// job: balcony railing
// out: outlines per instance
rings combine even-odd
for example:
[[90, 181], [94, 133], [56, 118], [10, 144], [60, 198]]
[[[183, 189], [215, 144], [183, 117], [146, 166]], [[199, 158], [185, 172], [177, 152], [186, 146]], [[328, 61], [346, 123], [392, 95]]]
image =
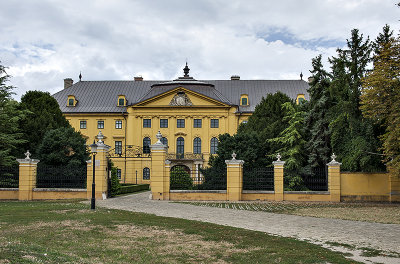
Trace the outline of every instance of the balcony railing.
[[166, 159], [169, 160], [203, 160], [203, 154], [187, 153], [169, 153], [166, 155]]

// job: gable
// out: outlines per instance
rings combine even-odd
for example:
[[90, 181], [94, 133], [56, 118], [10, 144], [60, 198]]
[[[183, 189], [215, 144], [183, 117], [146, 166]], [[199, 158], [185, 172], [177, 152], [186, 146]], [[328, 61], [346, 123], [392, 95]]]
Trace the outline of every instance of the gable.
[[136, 107], [228, 107], [230, 106], [222, 102], [201, 94], [190, 90], [183, 87], [177, 87], [177, 88], [160, 94], [140, 102], [131, 106]]

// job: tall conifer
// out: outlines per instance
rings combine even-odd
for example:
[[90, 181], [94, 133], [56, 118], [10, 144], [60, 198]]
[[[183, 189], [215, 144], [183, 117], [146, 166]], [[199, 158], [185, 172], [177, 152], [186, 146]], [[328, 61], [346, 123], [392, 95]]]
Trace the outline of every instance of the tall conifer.
[[331, 153], [330, 146], [330, 139], [329, 124], [328, 111], [331, 104], [329, 94], [330, 79], [328, 73], [323, 68], [321, 60], [322, 56], [320, 55], [312, 60], [312, 65], [313, 69], [310, 71], [312, 74], [312, 80], [308, 92], [310, 96], [310, 110], [305, 119], [305, 124], [309, 134], [310, 138], [306, 146], [309, 155], [308, 162], [311, 167], [320, 167], [325, 165], [329, 161], [329, 157]]

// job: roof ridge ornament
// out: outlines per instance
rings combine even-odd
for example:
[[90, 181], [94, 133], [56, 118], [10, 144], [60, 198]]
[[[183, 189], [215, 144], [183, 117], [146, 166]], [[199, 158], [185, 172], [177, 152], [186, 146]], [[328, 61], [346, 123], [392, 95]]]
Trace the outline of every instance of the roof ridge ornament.
[[189, 77], [189, 73], [190, 69], [188, 66], [187, 61], [186, 60], [186, 65], [183, 70], [184, 72], [184, 77]]

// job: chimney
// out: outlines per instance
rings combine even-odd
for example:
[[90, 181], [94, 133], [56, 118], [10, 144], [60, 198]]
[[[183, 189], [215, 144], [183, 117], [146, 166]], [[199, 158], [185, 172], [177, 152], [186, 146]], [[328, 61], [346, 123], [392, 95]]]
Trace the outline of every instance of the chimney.
[[238, 75], [232, 75], [231, 78], [231, 80], [240, 80], [240, 76]]
[[315, 79], [313, 77], [308, 77], [308, 83], [310, 83]]
[[143, 81], [143, 77], [141, 76], [135, 76], [134, 79], [134, 81]]
[[73, 80], [71, 78], [68, 78], [64, 79], [64, 89], [66, 89], [72, 86], [73, 84]]

